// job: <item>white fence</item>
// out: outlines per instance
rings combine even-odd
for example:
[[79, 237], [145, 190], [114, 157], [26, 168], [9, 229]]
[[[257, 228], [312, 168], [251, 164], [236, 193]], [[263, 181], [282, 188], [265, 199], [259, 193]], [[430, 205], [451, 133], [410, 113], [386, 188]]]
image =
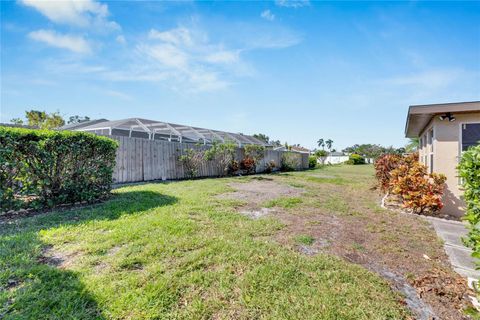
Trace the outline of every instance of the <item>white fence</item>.
[[[349, 160], [349, 156], [347, 155], [340, 155], [332, 156], [330, 155], [325, 158], [324, 164], [340, 164], [345, 162]], [[368, 164], [370, 164], [374, 163], [374, 159], [372, 158], [365, 158], [365, 162]], [[319, 158], [318, 162], [321, 163], [321, 161]]]

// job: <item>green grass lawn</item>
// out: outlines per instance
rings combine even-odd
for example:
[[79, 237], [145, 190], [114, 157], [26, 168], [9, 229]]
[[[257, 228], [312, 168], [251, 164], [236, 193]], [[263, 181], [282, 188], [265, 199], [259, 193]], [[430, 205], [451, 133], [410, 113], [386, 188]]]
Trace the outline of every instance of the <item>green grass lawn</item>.
[[[273, 217], [252, 220], [235, 212], [236, 201], [220, 199], [214, 195], [229, 191], [228, 182], [251, 179], [251, 177], [238, 178], [212, 179], [132, 186], [116, 189], [110, 201], [88, 208], [44, 214], [0, 225], [0, 318], [11, 319], [278, 319], [401, 319], [407, 316], [398, 296], [390, 290], [388, 284], [376, 275], [358, 266], [328, 255], [305, 256], [270, 239], [284, 226]], [[292, 173], [281, 177], [282, 181], [295, 183], [295, 177], [301, 177], [303, 182], [308, 177], [321, 183], [355, 184], [355, 177], [364, 177], [373, 173], [371, 166], [358, 167], [333, 167], [329, 169]], [[282, 198], [269, 204], [289, 208], [303, 201], [296, 198], [293, 202]], [[314, 177], [317, 172], [335, 174], [334, 178]], [[325, 205], [334, 207], [343, 205], [332, 202]], [[311, 241], [305, 237], [297, 240], [303, 242]]]

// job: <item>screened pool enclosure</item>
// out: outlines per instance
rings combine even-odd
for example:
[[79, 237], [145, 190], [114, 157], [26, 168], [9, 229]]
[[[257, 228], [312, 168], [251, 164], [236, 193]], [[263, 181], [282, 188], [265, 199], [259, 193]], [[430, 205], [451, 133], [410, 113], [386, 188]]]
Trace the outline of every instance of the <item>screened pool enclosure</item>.
[[137, 138], [142, 138], [152, 140], [159, 140], [172, 141], [184, 143], [192, 143], [211, 144], [214, 142], [232, 142], [238, 144], [239, 147], [250, 144], [268, 146], [268, 144], [252, 136], [241, 134], [189, 126], [139, 118], [130, 118], [126, 119], [113, 121], [103, 120], [93, 120], [71, 125], [66, 125], [60, 129], [91, 132], [99, 135], [116, 136], [123, 136]]

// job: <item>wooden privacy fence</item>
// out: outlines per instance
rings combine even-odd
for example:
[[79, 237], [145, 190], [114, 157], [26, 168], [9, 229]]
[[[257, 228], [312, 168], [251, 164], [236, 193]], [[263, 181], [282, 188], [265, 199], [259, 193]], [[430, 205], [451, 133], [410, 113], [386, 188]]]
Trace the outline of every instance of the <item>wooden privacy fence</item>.
[[[186, 178], [183, 166], [178, 160], [179, 156], [183, 154], [186, 149], [207, 150], [209, 146], [158, 140], [150, 140], [139, 138], [132, 138], [120, 136], [110, 136], [119, 142], [119, 146], [116, 156], [116, 164], [113, 175], [114, 183], [120, 183], [133, 182], [155, 180], [169, 180]], [[264, 157], [257, 166], [257, 172], [263, 172], [268, 162], [273, 160], [278, 168], [281, 164], [282, 160], [282, 155], [287, 152], [266, 149]], [[220, 176], [218, 166], [212, 161], [203, 161], [199, 169], [198, 177]], [[296, 158], [297, 166], [296, 170], [308, 169], [308, 154], [296, 153], [290, 153]], [[235, 158], [239, 163], [244, 157], [244, 152], [243, 148], [237, 148]]]

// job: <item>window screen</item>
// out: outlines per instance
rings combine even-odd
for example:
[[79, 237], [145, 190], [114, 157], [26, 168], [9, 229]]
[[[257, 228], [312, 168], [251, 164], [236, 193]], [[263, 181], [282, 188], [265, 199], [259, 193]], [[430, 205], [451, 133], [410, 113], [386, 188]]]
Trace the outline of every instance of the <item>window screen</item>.
[[474, 146], [480, 144], [480, 123], [474, 123], [470, 124], [463, 124], [462, 127], [462, 151], [466, 151], [469, 147]]

